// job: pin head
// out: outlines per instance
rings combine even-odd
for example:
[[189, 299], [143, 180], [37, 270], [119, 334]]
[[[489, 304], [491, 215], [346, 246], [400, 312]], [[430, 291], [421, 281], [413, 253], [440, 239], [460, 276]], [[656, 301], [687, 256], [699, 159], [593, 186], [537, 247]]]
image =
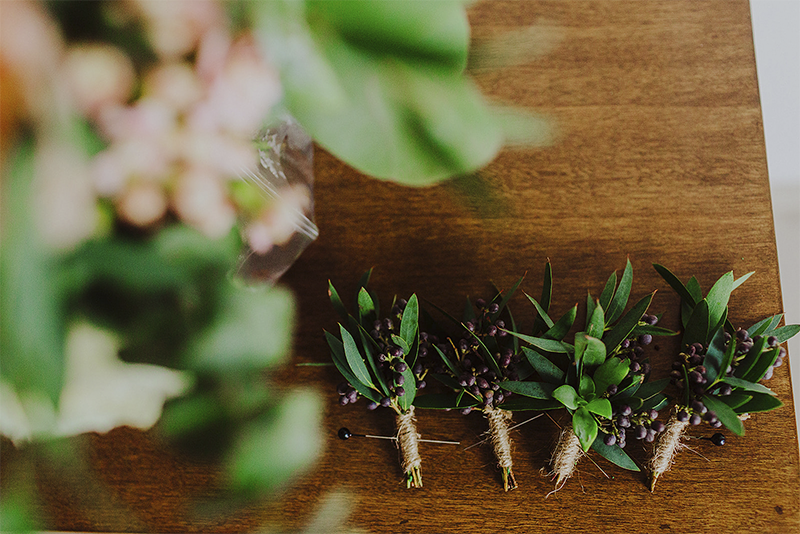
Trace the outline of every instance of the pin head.
[[352, 437], [352, 433], [347, 428], [343, 427], [339, 429], [338, 433], [338, 437], [343, 440], [346, 440]]
[[714, 444], [718, 446], [720, 446], [724, 445], [726, 441], [725, 436], [721, 433], [715, 433], [710, 439], [710, 441]]

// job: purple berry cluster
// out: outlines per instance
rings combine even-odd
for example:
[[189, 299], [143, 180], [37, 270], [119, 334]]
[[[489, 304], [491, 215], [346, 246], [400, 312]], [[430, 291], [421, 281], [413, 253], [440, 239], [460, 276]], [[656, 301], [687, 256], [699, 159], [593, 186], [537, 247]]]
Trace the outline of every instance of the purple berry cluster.
[[609, 446], [617, 445], [621, 448], [625, 448], [628, 436], [632, 436], [637, 440], [644, 440], [648, 443], [654, 441], [657, 435], [665, 430], [666, 426], [663, 422], [656, 420], [660, 413], [654, 409], [635, 412], [627, 403], [619, 406], [614, 406], [612, 412], [612, 418], [607, 425], [600, 430], [606, 434], [603, 438], [604, 443]]
[[[651, 344], [653, 340], [653, 335], [649, 333], [641, 333], [635, 337], [626, 339], [620, 344], [619, 355], [622, 358], [628, 358], [632, 361], [630, 370], [632, 374], [636, 374], [649, 375], [651, 370], [650, 364], [644, 359], [645, 347]], [[659, 320], [656, 315], [648, 314], [644, 314], [639, 323], [642, 327], [651, 326], [656, 326]]]
[[[518, 380], [519, 376], [515, 365], [521, 361], [521, 354], [515, 354], [512, 348], [503, 346], [503, 341], [509, 339], [505, 330], [506, 324], [504, 320], [497, 318], [500, 308], [497, 303], [488, 303], [483, 299], [477, 299], [475, 303], [478, 312], [475, 318], [464, 322], [464, 329], [457, 341], [449, 337], [445, 342], [437, 344], [437, 348], [451, 361], [455, 363], [457, 373], [453, 377], [464, 392], [478, 402], [479, 407], [497, 406], [512, 394], [499, 388], [503, 380]], [[495, 347], [492, 355], [493, 361], [489, 361], [484, 353], [485, 347]], [[461, 408], [462, 415], [470, 414], [474, 407]]]

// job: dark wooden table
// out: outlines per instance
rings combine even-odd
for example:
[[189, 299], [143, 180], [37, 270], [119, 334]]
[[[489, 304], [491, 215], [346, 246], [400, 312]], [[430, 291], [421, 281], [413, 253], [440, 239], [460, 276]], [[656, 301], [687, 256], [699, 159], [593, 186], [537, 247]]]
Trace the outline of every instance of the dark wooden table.
[[[368, 179], [319, 149], [316, 156], [316, 213], [321, 235], [284, 278], [299, 300], [299, 320], [293, 362], [323, 362], [329, 358], [320, 330], [335, 328], [337, 319], [326, 299], [328, 277], [348, 296], [361, 273], [374, 266], [373, 288], [386, 300], [414, 292], [458, 314], [465, 296], [490, 295], [490, 280], [506, 288], [527, 271], [523, 289], [537, 295], [546, 258], [551, 259], [556, 281], [553, 306], [557, 313], [601, 290], [610, 271], [622, 269], [628, 256], [634, 267], [633, 299], [659, 288], [651, 309], [667, 313], [664, 325], [677, 329], [677, 298], [650, 266], [653, 261], [667, 265], [684, 280], [695, 274], [706, 288], [726, 271], [757, 273], [732, 295], [730, 320], [742, 327], [782, 309], [779, 278], [749, 11], [746, 1], [573, 1], [485, 2], [470, 9], [476, 39], [538, 22], [561, 32], [562, 43], [550, 53], [522, 66], [480, 73], [477, 81], [491, 97], [544, 112], [554, 119], [561, 137], [551, 148], [503, 152], [488, 169], [497, 209], [477, 212], [448, 186], [412, 190]], [[652, 495], [643, 474], [624, 471], [596, 458], [610, 479], [586, 459], [562, 491], [545, 499], [553, 484], [541, 473], [559, 432], [555, 424], [544, 417], [513, 432], [515, 471], [520, 488], [504, 494], [489, 447], [422, 446], [424, 489], [405, 490], [394, 446], [387, 441], [335, 439], [339, 426], [367, 434], [393, 435], [393, 418], [386, 412], [367, 412], [362, 405], [339, 407], [334, 389], [340, 377], [329, 367], [298, 367], [285, 372], [295, 383], [318, 387], [325, 400], [326, 452], [317, 466], [277, 499], [212, 524], [190, 518], [188, 502], [215, 485], [215, 469], [169, 454], [150, 435], [123, 428], [91, 439], [96, 476], [110, 488], [110, 498], [127, 508], [125, 516], [107, 502], [82, 498], [60, 488], [57, 477], [41, 476], [54, 530], [230, 531], [252, 529], [270, 521], [288, 529], [302, 528], [326, 492], [349, 491], [351, 525], [375, 532], [798, 532], [800, 528], [798, 449], [788, 365], [779, 368], [770, 384], [787, 405], [747, 421], [745, 437], [730, 436], [724, 448], [697, 439], [661, 481]], [[418, 423], [424, 437], [476, 442], [486, 427], [481, 415], [421, 411]], [[655, 377], [666, 377], [678, 339], [659, 339], [651, 350]], [[511, 301], [523, 327], [530, 326], [533, 310], [521, 297]], [[647, 458], [642, 443], [632, 441], [627, 449], [638, 462]], [[707, 426], [689, 432], [695, 437], [711, 434]]]

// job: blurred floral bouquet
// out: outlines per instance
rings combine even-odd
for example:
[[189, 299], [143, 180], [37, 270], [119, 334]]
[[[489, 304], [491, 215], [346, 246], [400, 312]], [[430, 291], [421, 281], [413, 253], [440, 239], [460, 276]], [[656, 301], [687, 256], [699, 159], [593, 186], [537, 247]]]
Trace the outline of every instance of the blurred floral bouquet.
[[[251, 496], [278, 485], [312, 461], [320, 449], [318, 400], [310, 391], [277, 396], [269, 389], [262, 372], [288, 358], [294, 306], [288, 291], [253, 281], [275, 281], [317, 235], [313, 220], [311, 139], [363, 173], [409, 185], [426, 185], [472, 173], [488, 163], [506, 141], [545, 142], [549, 136], [544, 120], [493, 111], [465, 72], [471, 35], [463, 2], [306, 1], [195, 1], [39, 2], [21, 0], [2, 3], [0, 42], [2, 202], [0, 277], [0, 400], [3, 406], [0, 431], [17, 445], [125, 425], [148, 429], [161, 418], [161, 430], [220, 459], [236, 488]], [[217, 450], [201, 438], [226, 429]]]

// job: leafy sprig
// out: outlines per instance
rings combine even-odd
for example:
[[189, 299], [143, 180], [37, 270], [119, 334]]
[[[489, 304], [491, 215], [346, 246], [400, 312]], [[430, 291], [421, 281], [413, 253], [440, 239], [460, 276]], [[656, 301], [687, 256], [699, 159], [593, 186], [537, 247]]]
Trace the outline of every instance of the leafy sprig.
[[728, 304], [731, 293], [754, 273], [749, 273], [737, 279], [730, 271], [718, 279], [704, 297], [698, 280], [693, 276], [685, 285], [663, 265], [653, 264], [656, 270], [681, 298], [681, 315], [683, 327], [682, 349], [673, 365], [671, 376], [672, 382], [679, 390], [676, 411], [678, 421], [697, 425], [705, 421], [715, 428], [725, 427], [737, 435], [744, 435], [743, 421], [748, 413], [773, 410], [783, 405], [774, 392], [759, 382], [772, 376], [773, 369], [782, 363], [787, 350], [779, 345], [800, 332], [800, 325], [779, 326], [782, 313], [760, 320], [749, 328], [735, 330], [728, 318]]

